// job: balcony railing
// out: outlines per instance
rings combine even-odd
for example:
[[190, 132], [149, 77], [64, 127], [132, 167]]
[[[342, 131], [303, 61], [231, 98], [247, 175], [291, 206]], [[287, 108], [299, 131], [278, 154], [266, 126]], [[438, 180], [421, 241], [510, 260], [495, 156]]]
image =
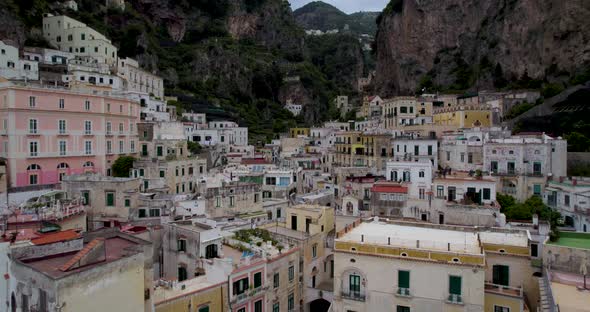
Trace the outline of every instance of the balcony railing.
[[462, 297], [461, 295], [455, 294], [449, 294], [449, 296], [447, 298], [447, 303], [458, 304], [463, 304]]
[[410, 297], [410, 290], [409, 288], [399, 287], [396, 293], [396, 295], [404, 297]]
[[366, 298], [365, 294], [360, 292], [361, 291], [344, 291], [341, 293], [341, 297], [343, 298], [352, 300], [356, 301], [360, 301], [364, 302], [366, 299]]
[[523, 291], [522, 287], [517, 287], [501, 285], [496, 284], [488, 282], [486, 282], [485, 285], [485, 292], [512, 296], [514, 297], [518, 297], [522, 298], [523, 296]]

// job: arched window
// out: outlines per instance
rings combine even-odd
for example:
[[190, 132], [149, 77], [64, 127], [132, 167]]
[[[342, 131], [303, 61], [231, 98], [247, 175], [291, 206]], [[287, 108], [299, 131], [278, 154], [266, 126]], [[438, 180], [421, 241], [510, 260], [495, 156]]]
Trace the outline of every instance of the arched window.
[[410, 182], [411, 178], [410, 180], [410, 171], [404, 171], [403, 176], [403, 181], [406, 182]]
[[60, 163], [57, 167], [57, 169], [68, 169], [69, 167], [70, 166], [66, 163]]
[[93, 167], [94, 167], [94, 166], [93, 162], [89, 161], [88, 161], [84, 163], [83, 166], [84, 168]]
[[425, 176], [425, 174], [424, 170], [421, 170], [419, 173], [419, 177], [422, 178], [426, 177]]
[[27, 169], [27, 170], [31, 171], [29, 170], [41, 170], [41, 167], [37, 164], [32, 164], [28, 166]]

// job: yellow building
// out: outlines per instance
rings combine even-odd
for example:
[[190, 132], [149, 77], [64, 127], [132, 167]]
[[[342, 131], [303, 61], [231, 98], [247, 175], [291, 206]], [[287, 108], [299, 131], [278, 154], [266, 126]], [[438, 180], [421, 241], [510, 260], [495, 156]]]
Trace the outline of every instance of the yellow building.
[[203, 312], [222, 312], [229, 311], [228, 304], [228, 285], [226, 281], [216, 284], [208, 282], [206, 277], [202, 276], [185, 281], [185, 282], [174, 285], [157, 287], [154, 293], [154, 303], [156, 312], [174, 312], [178, 311]]
[[334, 161], [333, 165], [348, 167], [370, 167], [383, 168], [388, 157], [392, 157], [391, 150], [391, 142], [392, 136], [389, 134], [381, 134], [355, 131], [336, 133], [335, 151], [333, 155]]
[[470, 105], [468, 106], [458, 106], [442, 108], [435, 108], [433, 111], [433, 122], [437, 125], [447, 125], [454, 126], [458, 128], [487, 127], [493, 126], [492, 117], [493, 112], [491, 106], [483, 105]]
[[292, 138], [296, 138], [300, 136], [310, 137], [310, 128], [290, 128], [290, 137]]

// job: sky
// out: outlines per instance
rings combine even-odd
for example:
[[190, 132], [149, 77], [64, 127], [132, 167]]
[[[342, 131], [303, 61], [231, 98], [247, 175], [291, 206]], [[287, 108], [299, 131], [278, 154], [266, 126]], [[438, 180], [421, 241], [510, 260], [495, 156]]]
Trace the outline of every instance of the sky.
[[[382, 11], [389, 1], [390, 0], [321, 0], [334, 6], [348, 14], [353, 13], [360, 11]], [[295, 10], [314, 0], [288, 0], [291, 4], [292, 10]]]

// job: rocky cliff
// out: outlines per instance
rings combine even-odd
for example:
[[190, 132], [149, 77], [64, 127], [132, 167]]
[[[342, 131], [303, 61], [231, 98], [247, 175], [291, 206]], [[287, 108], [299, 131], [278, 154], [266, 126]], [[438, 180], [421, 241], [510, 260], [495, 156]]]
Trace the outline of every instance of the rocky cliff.
[[376, 90], [383, 95], [412, 93], [424, 86], [428, 89], [457, 90], [502, 87], [513, 81], [536, 81], [540, 83], [551, 81], [564, 81], [590, 65], [590, 1], [582, 0], [392, 0], [378, 19], [378, 32], [376, 37], [377, 71]]

